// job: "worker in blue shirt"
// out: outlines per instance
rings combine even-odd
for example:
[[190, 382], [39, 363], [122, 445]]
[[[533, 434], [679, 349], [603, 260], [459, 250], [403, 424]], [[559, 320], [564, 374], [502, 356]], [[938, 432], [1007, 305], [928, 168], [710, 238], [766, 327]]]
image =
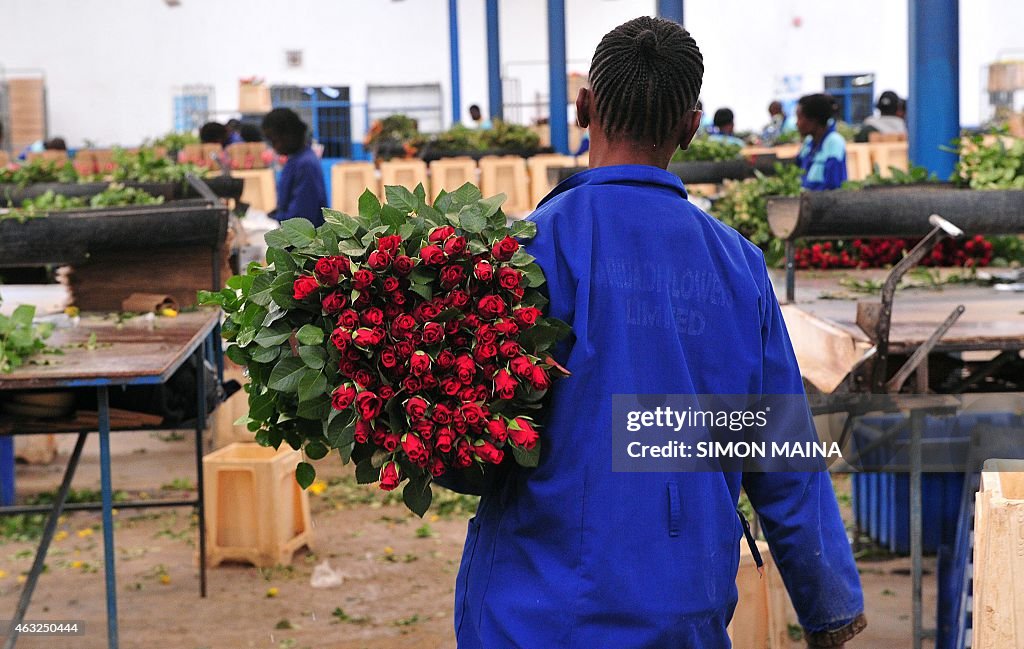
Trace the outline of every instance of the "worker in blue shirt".
[[454, 619], [459, 649], [728, 649], [727, 628], [737, 602], [736, 577], [744, 525], [735, 511], [742, 486], [760, 517], [765, 535], [811, 646], [838, 647], [865, 626], [859, 579], [828, 473], [613, 472], [612, 397], [616, 394], [794, 394], [812, 436], [801, 377], [761, 251], [736, 232], [690, 203], [680, 179], [665, 170], [677, 146], [688, 147], [702, 116], [694, 109], [702, 81], [704, 60], [692, 37], [676, 22], [641, 16], [610, 31], [597, 47], [590, 71], [591, 87], [580, 90], [576, 103], [578, 123], [591, 132], [590, 169], [568, 178], [549, 194], [530, 218], [538, 229], [528, 248], [545, 272], [551, 315], [572, 325], [573, 337], [561, 343], [554, 357], [572, 373], [555, 384], [545, 414], [539, 465], [531, 470], [507, 463], [485, 476], [478, 510], [471, 520], [456, 584]]
[[741, 138], [735, 136], [734, 114], [732, 110], [728, 108], [720, 108], [715, 112], [712, 127], [707, 130], [708, 134], [708, 140], [713, 141], [717, 141], [742, 147], [746, 144]]
[[324, 224], [322, 208], [327, 206], [326, 190], [320, 160], [307, 143], [306, 138], [308, 127], [293, 110], [285, 108], [271, 110], [264, 118], [261, 125], [264, 135], [278, 154], [287, 156], [287, 160], [280, 174], [277, 184], [277, 209], [270, 215], [279, 221], [295, 218], [305, 218], [317, 226]]
[[834, 111], [834, 102], [831, 96], [823, 94], [815, 94], [801, 97], [797, 105], [797, 128], [804, 141], [803, 146], [797, 158], [797, 162], [804, 171], [801, 182], [804, 188], [812, 191], [838, 189], [847, 178], [846, 149], [845, 139], [835, 130]]

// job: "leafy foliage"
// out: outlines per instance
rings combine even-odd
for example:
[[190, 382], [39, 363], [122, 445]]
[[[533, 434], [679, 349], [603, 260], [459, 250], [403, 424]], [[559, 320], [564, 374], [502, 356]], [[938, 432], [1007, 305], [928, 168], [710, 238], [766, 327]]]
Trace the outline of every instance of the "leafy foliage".
[[150, 205], [163, 203], [163, 196], [155, 197], [140, 189], [112, 183], [104, 191], [90, 198], [82, 197], [71, 197], [55, 193], [51, 190], [35, 198], [25, 200], [19, 208], [0, 215], [0, 220], [7, 218], [22, 221], [33, 218], [43, 217], [52, 212], [85, 208], [100, 208], [133, 205]]
[[45, 341], [51, 334], [53, 330], [53, 325], [49, 323], [34, 325], [35, 307], [30, 305], [19, 305], [10, 316], [0, 315], [0, 373], [7, 373], [21, 366], [32, 356], [46, 349]]
[[741, 145], [712, 139], [705, 137], [693, 138], [687, 150], [677, 149], [672, 158], [672, 162], [695, 161], [729, 161], [741, 158]]
[[783, 242], [772, 235], [768, 224], [767, 215], [766, 198], [770, 196], [796, 196], [800, 194], [802, 170], [798, 166], [775, 163], [775, 176], [767, 176], [756, 171], [754, 178], [742, 180], [725, 180], [721, 198], [712, 205], [711, 213], [724, 223], [736, 229], [765, 252], [766, 260], [769, 265], [775, 265], [783, 256]]

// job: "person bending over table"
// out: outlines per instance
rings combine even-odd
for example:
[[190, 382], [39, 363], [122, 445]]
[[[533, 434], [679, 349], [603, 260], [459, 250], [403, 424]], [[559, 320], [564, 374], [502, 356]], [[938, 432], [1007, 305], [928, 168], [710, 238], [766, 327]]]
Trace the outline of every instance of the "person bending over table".
[[288, 157], [277, 183], [277, 209], [269, 215], [279, 221], [295, 218], [305, 218], [317, 226], [324, 224], [322, 208], [327, 206], [326, 188], [320, 161], [306, 141], [308, 127], [294, 111], [286, 108], [277, 108], [268, 113], [261, 122], [264, 135], [278, 154]]

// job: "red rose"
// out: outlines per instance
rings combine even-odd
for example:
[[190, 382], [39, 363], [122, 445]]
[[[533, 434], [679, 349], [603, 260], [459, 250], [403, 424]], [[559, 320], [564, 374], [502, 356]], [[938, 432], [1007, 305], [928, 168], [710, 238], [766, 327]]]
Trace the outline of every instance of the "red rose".
[[355, 426], [354, 437], [355, 442], [360, 443], [367, 443], [374, 432], [372, 424], [361, 419], [357, 419]]
[[446, 471], [445, 464], [441, 458], [435, 456], [430, 458], [427, 466], [431, 475], [435, 478], [442, 476]]
[[428, 236], [429, 241], [435, 243], [443, 241], [456, 232], [453, 226], [443, 226], [432, 229]]
[[380, 413], [383, 406], [383, 400], [373, 392], [365, 391], [358, 394], [355, 399], [355, 405], [361, 417], [365, 420], [374, 420]]
[[395, 367], [398, 363], [397, 355], [394, 349], [395, 348], [387, 347], [381, 351], [379, 358], [382, 366], [389, 369]]
[[499, 333], [506, 336], [514, 336], [518, 334], [519, 330], [519, 326], [513, 320], [502, 320], [494, 324]]
[[432, 373], [428, 373], [421, 377], [423, 389], [428, 390], [432, 389], [437, 387], [439, 383], [437, 377]]
[[398, 485], [400, 481], [400, 477], [398, 467], [395, 462], [387, 462], [382, 466], [380, 476], [380, 489], [387, 491], [394, 490]]
[[337, 324], [339, 327], [343, 327], [347, 329], [355, 329], [359, 323], [359, 318], [357, 312], [351, 309], [347, 309], [340, 314], [337, 320]]
[[349, 378], [351, 378], [358, 369], [358, 365], [354, 362], [346, 359], [339, 363], [339, 370], [341, 374]]
[[503, 299], [496, 295], [487, 295], [480, 299], [477, 305], [477, 309], [481, 317], [492, 319], [499, 317], [505, 314], [506, 310], [506, 305]]
[[445, 349], [438, 354], [436, 361], [437, 366], [442, 370], [448, 370], [454, 365], [455, 357], [451, 351]]
[[384, 320], [384, 315], [382, 310], [376, 307], [372, 307], [367, 309], [360, 314], [360, 322], [365, 326], [380, 326]]
[[541, 315], [540, 309], [533, 307], [521, 307], [523, 308], [516, 309], [513, 315], [517, 324], [522, 328], [527, 328], [534, 325], [537, 320]]
[[453, 410], [444, 404], [437, 404], [434, 409], [432, 416], [433, 421], [439, 424], [444, 425], [451, 423], [453, 420]]
[[549, 388], [551, 384], [549, 374], [540, 366], [534, 366], [530, 380], [535, 390], [543, 390]]
[[478, 316], [474, 314], [469, 314], [462, 319], [462, 324], [463, 328], [470, 331], [474, 331], [480, 328], [480, 320]]
[[351, 384], [344, 384], [335, 389], [332, 394], [332, 407], [336, 410], [345, 410], [351, 405], [356, 397], [356, 388]]
[[431, 345], [439, 343], [444, 338], [444, 327], [440, 324], [431, 322], [423, 326], [422, 341], [424, 344]]
[[404, 305], [407, 301], [407, 297], [404, 291], [398, 290], [392, 292], [388, 294], [388, 298], [390, 302], [394, 304], [399, 306]]
[[469, 295], [465, 291], [459, 290], [454, 290], [447, 296], [446, 301], [450, 307], [461, 308], [465, 306], [469, 303], [470, 299]]
[[460, 392], [459, 396], [460, 400], [466, 402], [471, 401], [475, 398], [476, 394], [475, 390], [471, 387], [465, 385]]
[[499, 350], [501, 355], [505, 358], [511, 358], [516, 357], [520, 351], [519, 343], [509, 340], [501, 344]]
[[363, 369], [356, 371], [352, 378], [360, 387], [365, 389], [372, 387], [375, 380], [372, 374], [368, 370]]
[[457, 468], [465, 468], [473, 464], [471, 448], [465, 437], [458, 440], [455, 464]]
[[379, 341], [373, 330], [366, 328], [361, 328], [356, 330], [353, 339], [356, 345], [362, 348], [369, 348], [375, 346]]
[[434, 425], [428, 420], [424, 419], [412, 423], [411, 426], [412, 431], [416, 433], [422, 440], [429, 440], [433, 438], [434, 432]]
[[372, 436], [371, 438], [373, 443], [378, 446], [383, 447], [390, 431], [383, 427], [378, 427], [373, 429]]
[[405, 404], [405, 409], [411, 420], [419, 420], [423, 418], [429, 405], [426, 400], [417, 396], [413, 396]]
[[379, 271], [385, 270], [391, 264], [391, 258], [389, 254], [380, 250], [376, 250], [371, 252], [367, 259], [367, 264], [373, 269]]
[[506, 236], [505, 238], [495, 243], [492, 247], [492, 254], [498, 261], [509, 261], [519, 248], [518, 242], [510, 236]]
[[456, 379], [451, 377], [447, 377], [441, 381], [441, 391], [448, 396], [455, 396], [462, 390], [462, 384]]
[[476, 373], [476, 362], [468, 355], [462, 354], [455, 359], [454, 365], [456, 376], [460, 382], [464, 384], [469, 383]]
[[416, 325], [416, 320], [411, 316], [407, 314], [402, 314], [395, 318], [392, 324], [392, 333], [397, 337], [404, 337], [414, 329]]
[[506, 369], [501, 369], [494, 375], [495, 391], [499, 398], [504, 399], [511, 399], [515, 396], [515, 391], [518, 386], [518, 381], [508, 373]]
[[427, 354], [421, 351], [416, 351], [410, 359], [410, 369], [413, 374], [420, 377], [430, 371], [431, 365], [431, 359]]
[[392, 263], [392, 267], [397, 274], [405, 276], [409, 274], [415, 266], [415, 262], [409, 257], [405, 255], [398, 255]]
[[533, 427], [529, 420], [522, 417], [516, 417], [508, 426], [508, 432], [509, 436], [516, 445], [521, 447], [526, 450], [532, 450], [538, 441], [538, 433]]
[[316, 291], [319, 287], [317, 280], [311, 276], [303, 275], [294, 281], [293, 286], [293, 298], [297, 300], [303, 300]]
[[484, 440], [479, 440], [472, 447], [473, 452], [484, 461], [495, 464], [500, 464], [503, 459], [504, 455], [503, 451], [494, 446], [491, 442]]
[[418, 377], [410, 375], [406, 377], [402, 380], [402, 385], [403, 389], [412, 394], [418, 392], [423, 389], [423, 385], [421, 381]]
[[437, 431], [435, 446], [440, 452], [449, 452], [451, 449], [455, 439], [454, 431], [447, 427], [440, 427]]
[[372, 298], [369, 292], [364, 291], [359, 294], [356, 299], [353, 303], [353, 307], [357, 309], [361, 309], [366, 307], [370, 305]]
[[418, 466], [425, 466], [429, 457], [429, 453], [420, 438], [413, 434], [406, 433], [401, 439], [402, 449], [413, 463]]
[[367, 288], [373, 283], [374, 275], [371, 271], [364, 269], [356, 271], [353, 275], [352, 284], [354, 289], [362, 291]]
[[474, 276], [479, 280], [483, 282], [489, 282], [493, 276], [493, 267], [487, 260], [481, 260], [474, 266]]
[[468, 427], [465, 421], [461, 419], [453, 422], [452, 426], [457, 436], [465, 436], [468, 430]]
[[[489, 390], [486, 386], [482, 385], [477, 385], [475, 389], [475, 394], [472, 400], [477, 401], [489, 401], [491, 396]], [[494, 373], [492, 370], [492, 374]]]
[[488, 344], [492, 344], [496, 342], [498, 333], [496, 328], [492, 325], [488, 324], [483, 324], [476, 330], [476, 336], [478, 343]]
[[410, 358], [414, 350], [413, 345], [407, 341], [403, 341], [396, 344], [395, 347], [396, 351], [400, 358], [405, 359]]
[[393, 257], [399, 251], [402, 241], [402, 237], [397, 235], [388, 235], [379, 238], [377, 249]]
[[393, 320], [403, 313], [402, 307], [394, 304], [386, 304], [384, 310], [385, 318], [389, 320]]
[[488, 421], [486, 426], [489, 434], [496, 442], [503, 443], [508, 438], [507, 428], [503, 420], [499, 417]]
[[445, 262], [445, 256], [443, 250], [439, 247], [435, 245], [429, 245], [423, 247], [420, 251], [420, 255], [425, 265], [432, 266], [439, 266]]
[[465, 278], [465, 270], [460, 266], [454, 265], [450, 265], [441, 270], [440, 277], [442, 287], [449, 289], [459, 284]]
[[361, 361], [363, 357], [359, 350], [353, 347], [349, 347], [344, 353], [345, 357], [348, 361]]
[[335, 291], [326, 296], [322, 301], [322, 308], [325, 314], [332, 315], [337, 313], [343, 310], [347, 303], [348, 298], [340, 291]]
[[519, 356], [511, 360], [510, 366], [514, 374], [518, 376], [528, 378], [532, 376], [534, 364], [525, 356]]
[[343, 267], [347, 267], [348, 263], [347, 259], [339, 257], [325, 257], [317, 260], [314, 269], [314, 273], [318, 280], [325, 286], [333, 286], [337, 284]]
[[505, 267], [500, 269], [497, 276], [498, 284], [504, 289], [511, 291], [519, 287], [522, 275], [519, 271], [512, 268]]
[[466, 403], [461, 406], [460, 411], [466, 422], [471, 425], [475, 425], [480, 423], [487, 417], [488, 413], [477, 403]]
[[352, 335], [347, 331], [339, 328], [333, 331], [330, 338], [333, 345], [340, 351], [345, 351], [352, 342]]
[[449, 257], [456, 257], [462, 254], [466, 249], [466, 238], [459, 236], [448, 239], [444, 244], [443, 250]]
[[382, 400], [386, 401], [390, 399], [394, 396], [395, 392], [393, 388], [389, 385], [383, 385], [378, 389], [378, 393]]
[[385, 435], [381, 444], [385, 451], [392, 452], [396, 451], [401, 443], [401, 438], [397, 433], [390, 432]]
[[382, 282], [384, 291], [389, 293], [398, 290], [400, 287], [400, 282], [397, 278], [393, 277], [385, 277]]

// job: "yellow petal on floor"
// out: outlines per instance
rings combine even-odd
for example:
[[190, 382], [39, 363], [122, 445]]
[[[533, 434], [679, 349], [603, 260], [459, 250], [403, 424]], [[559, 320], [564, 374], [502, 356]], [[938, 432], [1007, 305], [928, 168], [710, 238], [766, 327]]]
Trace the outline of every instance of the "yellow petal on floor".
[[271, 587], [267, 589], [266, 593], [266, 597], [271, 598], [272, 598], [276, 597], [279, 593], [279, 589], [275, 587]]
[[165, 585], [170, 584], [171, 580], [170, 576], [167, 574], [161, 574], [159, 579], [161, 584]]
[[54, 536], [54, 541], [61, 541], [65, 539], [69, 536], [67, 530], [59, 530]]
[[77, 531], [76, 533], [79, 538], [85, 538], [92, 535], [95, 531], [91, 528], [85, 528]]

